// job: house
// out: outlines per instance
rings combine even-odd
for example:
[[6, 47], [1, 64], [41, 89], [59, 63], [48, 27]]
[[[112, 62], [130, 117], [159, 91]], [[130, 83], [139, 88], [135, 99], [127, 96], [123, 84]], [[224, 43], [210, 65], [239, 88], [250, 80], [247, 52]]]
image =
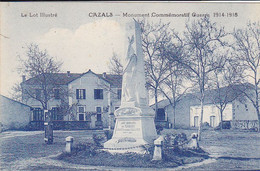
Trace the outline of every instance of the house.
[[[226, 106], [223, 112], [223, 122], [227, 123], [231, 128], [248, 129], [253, 128], [257, 128], [258, 118], [254, 107], [250, 100], [243, 96], [240, 90], [244, 87], [242, 84], [240, 85], [236, 85], [231, 88], [225, 87], [222, 88], [218, 91], [214, 89], [205, 91], [205, 97], [203, 111], [203, 123], [207, 123], [210, 127], [217, 127], [221, 121], [220, 116], [219, 103], [220, 101], [225, 102]], [[175, 110], [175, 115], [173, 108], [170, 104], [168, 100], [163, 100], [158, 103], [158, 109], [157, 116], [155, 122], [165, 127], [186, 128], [198, 127], [200, 119], [201, 111], [200, 100], [196, 97], [197, 93], [186, 93], [177, 103]], [[249, 87], [246, 91], [253, 91], [253, 89]], [[219, 96], [218, 92], [222, 94]], [[154, 104], [152, 107], [155, 108]]]
[[30, 106], [24, 104], [17, 101], [11, 99], [2, 95], [0, 95], [0, 130], [16, 129], [20, 129], [25, 127], [29, 124], [30, 120], [30, 116], [29, 118], [31, 111]]
[[[80, 129], [92, 129], [113, 127], [114, 123], [113, 113], [120, 105], [122, 80], [122, 76], [103, 73], [104, 74], [96, 74], [90, 70], [87, 72], [82, 74], [66, 72], [68, 73], [58, 73], [48, 74], [47, 77], [48, 92], [47, 98], [49, 98], [47, 105], [48, 110], [52, 113], [52, 119], [55, 125], [61, 129], [69, 125], [74, 125], [67, 129], [79, 128]], [[43, 122], [45, 117], [43, 109], [44, 99], [44, 92], [39, 83], [40, 76], [39, 76], [25, 80], [21, 83], [23, 98], [23, 102], [32, 107], [33, 111], [30, 119], [32, 122]]]

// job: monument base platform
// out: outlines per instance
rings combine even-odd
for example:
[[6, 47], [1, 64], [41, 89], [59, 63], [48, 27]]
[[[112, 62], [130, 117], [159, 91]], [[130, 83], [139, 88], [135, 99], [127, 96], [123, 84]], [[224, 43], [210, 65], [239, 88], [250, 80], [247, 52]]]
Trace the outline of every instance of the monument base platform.
[[104, 151], [107, 151], [113, 154], [114, 153], [123, 153], [132, 152], [136, 153], [143, 154], [147, 153], [146, 146], [150, 144], [149, 143], [142, 139], [135, 139], [135, 142], [120, 142], [120, 139], [118, 139], [114, 138], [106, 142], [104, 146]]

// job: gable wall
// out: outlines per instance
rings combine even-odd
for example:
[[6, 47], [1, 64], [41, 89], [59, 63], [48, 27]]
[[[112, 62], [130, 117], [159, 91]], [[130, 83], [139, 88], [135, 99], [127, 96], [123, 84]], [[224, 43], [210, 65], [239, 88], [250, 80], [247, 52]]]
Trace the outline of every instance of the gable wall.
[[2, 123], [3, 127], [3, 129], [14, 129], [12, 128], [18, 129], [23, 127], [30, 123], [30, 116], [31, 110], [30, 112], [30, 107], [4, 97], [0, 96], [0, 122]]

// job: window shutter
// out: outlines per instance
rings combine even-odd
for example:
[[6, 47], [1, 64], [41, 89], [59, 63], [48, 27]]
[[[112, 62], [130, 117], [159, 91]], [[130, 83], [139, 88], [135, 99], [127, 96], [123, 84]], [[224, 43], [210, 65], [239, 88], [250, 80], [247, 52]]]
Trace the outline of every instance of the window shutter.
[[97, 89], [94, 89], [94, 99], [97, 99]]
[[121, 95], [122, 91], [121, 89], [118, 89], [117, 94], [117, 98], [120, 99], [121, 99]]
[[100, 89], [100, 99], [103, 99], [103, 89]]
[[86, 99], [86, 91], [87, 90], [83, 89], [83, 99]]
[[79, 99], [79, 89], [76, 89], [76, 99]]

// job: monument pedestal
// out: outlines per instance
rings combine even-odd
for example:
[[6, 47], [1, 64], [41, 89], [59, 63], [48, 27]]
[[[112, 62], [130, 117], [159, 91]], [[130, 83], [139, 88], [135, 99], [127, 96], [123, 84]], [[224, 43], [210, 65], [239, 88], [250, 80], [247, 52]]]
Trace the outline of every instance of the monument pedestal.
[[154, 112], [151, 108], [147, 107], [142, 108], [132, 107], [125, 107], [115, 110], [116, 121], [112, 139], [108, 141], [104, 144], [104, 149], [112, 153], [124, 153], [128, 152], [145, 153], [146, 151], [143, 145], [153, 144], [153, 140], [157, 138], [154, 122]]

